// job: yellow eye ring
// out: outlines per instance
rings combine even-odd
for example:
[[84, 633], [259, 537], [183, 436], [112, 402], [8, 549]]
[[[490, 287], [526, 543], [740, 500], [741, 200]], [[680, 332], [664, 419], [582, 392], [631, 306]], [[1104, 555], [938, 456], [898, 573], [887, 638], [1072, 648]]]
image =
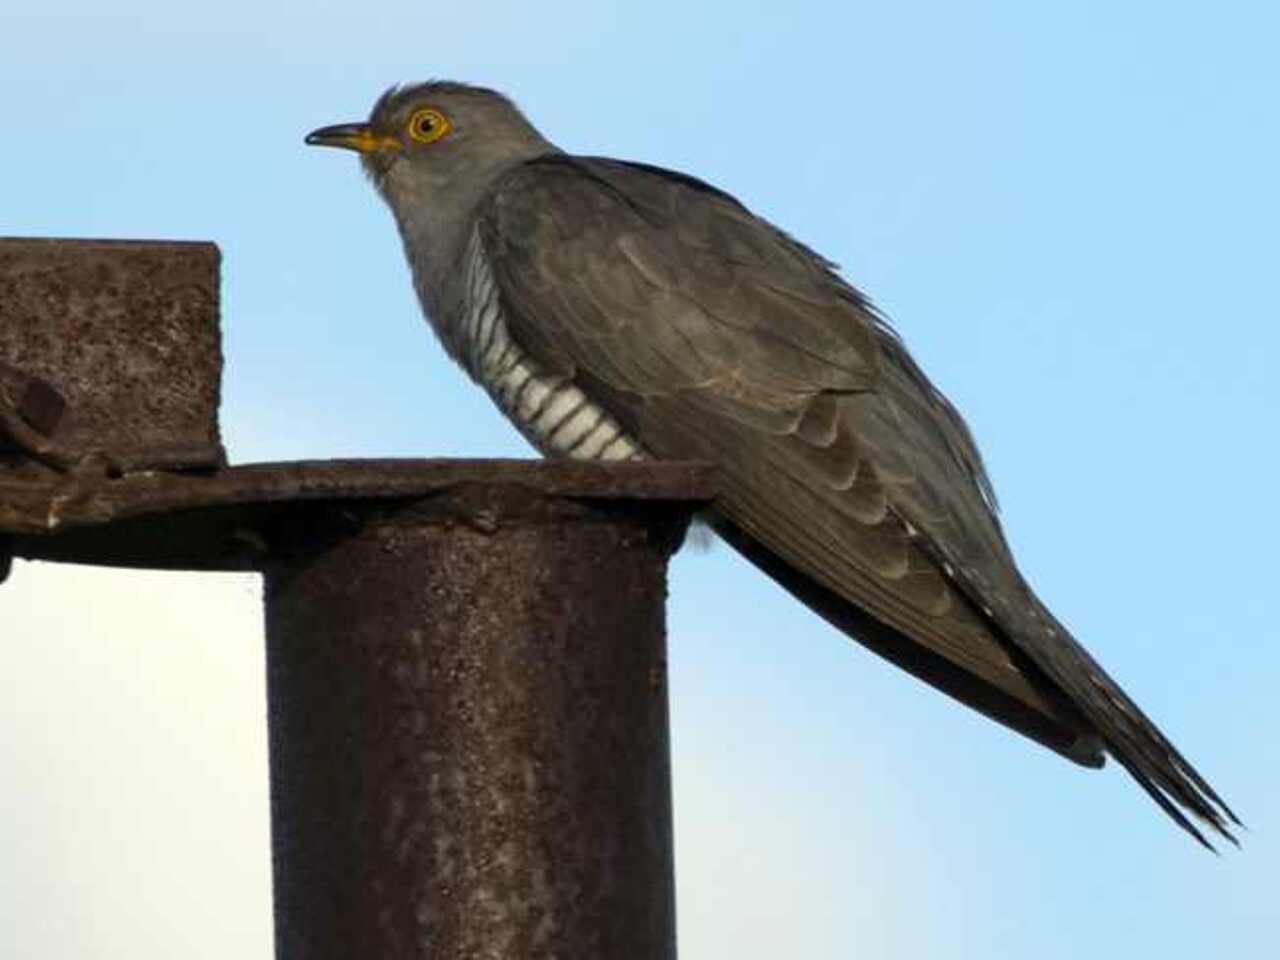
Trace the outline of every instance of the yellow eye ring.
[[451, 131], [452, 125], [446, 116], [438, 110], [431, 108], [425, 108], [414, 112], [409, 121], [407, 129], [410, 136], [414, 141], [425, 144], [437, 141]]

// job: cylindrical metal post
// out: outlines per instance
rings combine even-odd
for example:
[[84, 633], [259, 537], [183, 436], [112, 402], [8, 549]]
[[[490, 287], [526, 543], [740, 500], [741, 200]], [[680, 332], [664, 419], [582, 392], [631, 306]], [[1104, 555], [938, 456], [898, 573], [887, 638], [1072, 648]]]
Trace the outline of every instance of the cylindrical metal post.
[[664, 611], [666, 563], [693, 509], [689, 503], [580, 500], [495, 484], [469, 488], [398, 507], [326, 507], [306, 549], [277, 560], [266, 571], [269, 711], [277, 957], [281, 960], [429, 958], [615, 958], [661, 960], [675, 957], [673, 869]]

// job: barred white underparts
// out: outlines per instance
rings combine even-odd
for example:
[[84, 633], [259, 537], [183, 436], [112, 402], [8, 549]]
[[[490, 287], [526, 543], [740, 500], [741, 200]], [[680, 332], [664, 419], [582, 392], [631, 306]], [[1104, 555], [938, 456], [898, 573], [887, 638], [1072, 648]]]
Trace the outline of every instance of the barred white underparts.
[[539, 376], [529, 358], [512, 339], [503, 316], [498, 291], [477, 231], [469, 246], [467, 261], [467, 289], [460, 352], [469, 373], [479, 382], [518, 429], [543, 455], [584, 460], [633, 460], [646, 459], [641, 446], [626, 435], [620, 425], [573, 384]]

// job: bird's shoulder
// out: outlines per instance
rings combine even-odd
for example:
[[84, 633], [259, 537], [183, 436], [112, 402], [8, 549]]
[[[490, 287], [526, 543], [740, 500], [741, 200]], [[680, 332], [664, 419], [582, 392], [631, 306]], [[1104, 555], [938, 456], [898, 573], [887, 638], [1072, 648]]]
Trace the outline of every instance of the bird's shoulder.
[[751, 212], [729, 194], [687, 174], [620, 160], [553, 154], [517, 165], [500, 178], [479, 212], [476, 224], [511, 318], [546, 362], [562, 369], [596, 365], [595, 374], [616, 388], [651, 395], [698, 386], [748, 393], [751, 404], [792, 408], [814, 389], [867, 390], [875, 380], [878, 351], [874, 317], [861, 295], [835, 273], [833, 265]]

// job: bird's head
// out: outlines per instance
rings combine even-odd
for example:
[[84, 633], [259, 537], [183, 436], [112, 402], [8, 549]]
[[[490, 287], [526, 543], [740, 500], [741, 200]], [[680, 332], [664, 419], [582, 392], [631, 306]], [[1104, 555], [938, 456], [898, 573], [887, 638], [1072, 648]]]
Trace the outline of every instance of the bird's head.
[[306, 137], [307, 144], [347, 148], [359, 152], [363, 168], [394, 208], [399, 200], [427, 200], [456, 181], [474, 182], [511, 164], [554, 150], [508, 98], [492, 90], [453, 82], [435, 81], [414, 86], [389, 88], [376, 102], [367, 121], [329, 126], [315, 130]]

